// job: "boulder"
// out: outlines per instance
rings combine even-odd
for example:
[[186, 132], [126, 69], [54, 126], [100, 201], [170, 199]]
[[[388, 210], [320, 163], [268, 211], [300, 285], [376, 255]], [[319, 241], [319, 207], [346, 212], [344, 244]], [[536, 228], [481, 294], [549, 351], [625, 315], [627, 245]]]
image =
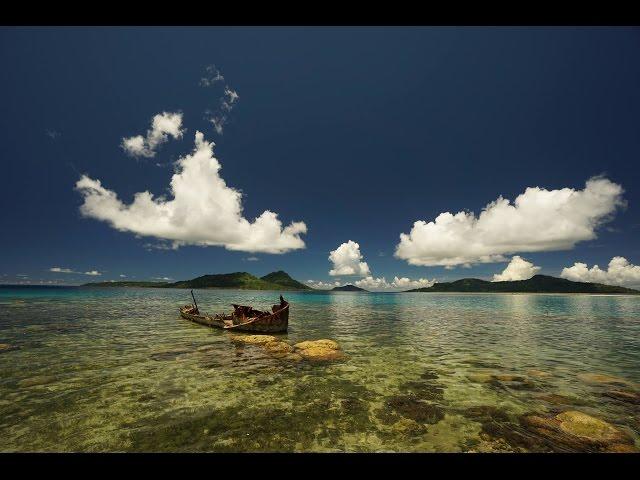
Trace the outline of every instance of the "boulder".
[[268, 343], [277, 341], [276, 337], [269, 335], [240, 335], [235, 337], [231, 340], [238, 342], [248, 344], [263, 345]]
[[545, 417], [537, 415], [528, 415], [523, 417], [521, 423], [529, 431], [545, 439], [547, 444], [551, 445], [555, 450], [590, 451], [635, 451], [633, 439], [623, 431], [608, 422], [579, 411], [572, 410], [563, 412], [554, 416]]
[[338, 360], [344, 358], [344, 354], [341, 350], [337, 342], [326, 339], [319, 339], [321, 340], [310, 341], [306, 341], [298, 343], [293, 346], [295, 352], [305, 359], [313, 361]]

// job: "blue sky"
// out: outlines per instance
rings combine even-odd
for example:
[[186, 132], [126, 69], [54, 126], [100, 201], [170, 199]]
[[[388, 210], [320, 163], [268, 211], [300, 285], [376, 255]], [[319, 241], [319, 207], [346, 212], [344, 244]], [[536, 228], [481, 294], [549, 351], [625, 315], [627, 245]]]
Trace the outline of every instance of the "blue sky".
[[[578, 262], [605, 267], [613, 257], [624, 257], [631, 264], [640, 265], [639, 233], [640, 115], [640, 30], [628, 28], [222, 28], [4, 28], [0, 30], [0, 90], [2, 94], [0, 141], [2, 145], [0, 267], [0, 283], [52, 281], [77, 284], [90, 280], [171, 278], [185, 279], [208, 273], [247, 271], [260, 275], [282, 268], [300, 280], [355, 282], [362, 276], [329, 275], [329, 253], [349, 240], [355, 241], [372, 277], [449, 280], [469, 276], [489, 279], [503, 271], [514, 254], [540, 267], [538, 272], [554, 275]], [[303, 221], [308, 231], [299, 235], [305, 246], [280, 254], [229, 250], [223, 247], [185, 245], [175, 249], [157, 249], [158, 238], [115, 229], [107, 222], [80, 214], [84, 196], [74, 188], [83, 173], [130, 205], [137, 191], [166, 196], [178, 158], [193, 151], [196, 130], [212, 143], [226, 185], [242, 192], [242, 214], [250, 223], [265, 210], [276, 212], [283, 226]], [[394, 255], [401, 233], [409, 234], [415, 221], [433, 222], [441, 212], [480, 211], [500, 196], [512, 201], [529, 187], [584, 190], [586, 181], [597, 174], [622, 187], [625, 206], [615, 206], [592, 226], [597, 238], [575, 242], [568, 247], [526, 251], [514, 246], [501, 261], [460, 263], [448, 269], [441, 265], [416, 265]], [[146, 134], [154, 114], [181, 112], [184, 135], [161, 144], [152, 158], [129, 156], [120, 145], [123, 138]], [[224, 84], [238, 94], [221, 136], [208, 119], [222, 101]], [[199, 83], [209, 65], [216, 65], [225, 80], [205, 88]], [[50, 272], [53, 266], [81, 273]]]

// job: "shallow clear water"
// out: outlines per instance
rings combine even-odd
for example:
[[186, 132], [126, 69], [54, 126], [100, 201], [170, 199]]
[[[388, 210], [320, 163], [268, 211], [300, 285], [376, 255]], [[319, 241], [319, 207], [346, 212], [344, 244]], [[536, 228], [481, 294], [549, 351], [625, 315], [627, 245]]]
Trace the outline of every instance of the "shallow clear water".
[[[625, 432], [639, 447], [640, 407], [605, 396], [611, 390], [637, 391], [640, 380], [640, 298], [631, 296], [468, 294], [417, 294], [289, 293], [284, 296], [292, 304], [288, 333], [279, 337], [290, 342], [327, 338], [337, 341], [348, 357], [342, 361], [323, 363], [272, 358], [261, 346], [234, 343], [235, 334], [194, 324], [178, 317], [178, 306], [189, 302], [188, 290], [89, 288], [0, 289], [0, 343], [12, 345], [0, 353], [0, 451], [504, 451], [557, 450], [553, 445], [522, 442], [529, 434], [519, 422], [523, 415], [577, 410], [609, 422]], [[277, 302], [278, 292], [211, 290], [197, 292], [200, 309], [210, 312], [229, 311], [231, 302], [266, 308]], [[494, 375], [515, 374], [515, 379]]]

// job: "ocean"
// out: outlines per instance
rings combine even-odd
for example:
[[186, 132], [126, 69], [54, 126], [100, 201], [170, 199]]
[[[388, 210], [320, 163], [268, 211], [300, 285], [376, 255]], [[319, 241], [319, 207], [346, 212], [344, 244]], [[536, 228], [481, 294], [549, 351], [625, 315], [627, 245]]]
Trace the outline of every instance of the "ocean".
[[[281, 292], [291, 305], [288, 333], [276, 337], [292, 344], [306, 340], [329, 339], [337, 341], [345, 355], [342, 360], [322, 362], [276, 358], [260, 345], [242, 344], [236, 337], [244, 335], [201, 326], [180, 318], [177, 308], [190, 302], [189, 290], [142, 288], [4, 288], [0, 293], [0, 451], [129, 452], [495, 452], [631, 450], [640, 446], [640, 412], [638, 390], [640, 383], [640, 297], [594, 295]], [[264, 310], [277, 303], [279, 292], [218, 290], [195, 291], [201, 311], [212, 313], [231, 310], [230, 303], [248, 304]], [[573, 425], [557, 419], [578, 418], [576, 412], [597, 420], [598, 432], [575, 432]]]

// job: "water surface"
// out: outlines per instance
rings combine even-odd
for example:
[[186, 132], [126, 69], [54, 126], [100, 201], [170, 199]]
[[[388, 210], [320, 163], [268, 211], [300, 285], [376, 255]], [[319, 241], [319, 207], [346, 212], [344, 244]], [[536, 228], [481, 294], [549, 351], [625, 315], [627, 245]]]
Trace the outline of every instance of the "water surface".
[[[327, 337], [338, 342], [348, 358], [330, 363], [293, 362], [271, 357], [262, 347], [234, 342], [232, 333], [193, 324], [178, 317], [178, 307], [190, 300], [188, 290], [120, 288], [0, 288], [0, 343], [12, 345], [0, 353], [0, 451], [429, 451], [556, 451], [554, 445], [523, 442], [522, 416], [533, 413], [544, 415], [574, 409], [609, 422], [639, 442], [640, 414], [638, 406], [606, 396], [613, 389], [635, 391], [640, 383], [640, 297], [627, 296], [496, 294], [434, 294], [284, 293], [291, 306], [288, 334], [278, 336], [290, 343]], [[228, 311], [230, 303], [245, 303], [261, 309], [277, 303], [278, 292], [210, 290], [197, 292], [200, 309], [212, 312]]]

